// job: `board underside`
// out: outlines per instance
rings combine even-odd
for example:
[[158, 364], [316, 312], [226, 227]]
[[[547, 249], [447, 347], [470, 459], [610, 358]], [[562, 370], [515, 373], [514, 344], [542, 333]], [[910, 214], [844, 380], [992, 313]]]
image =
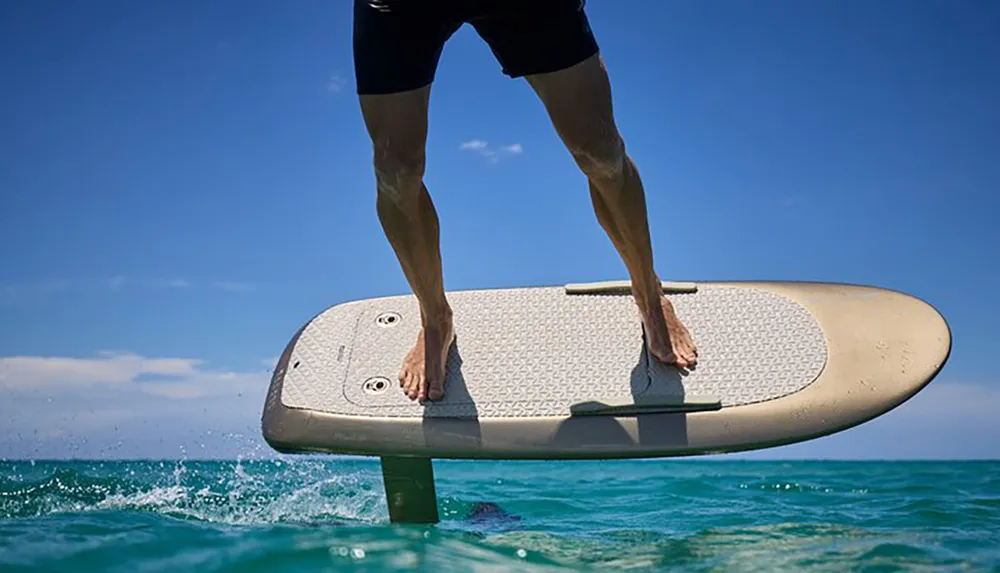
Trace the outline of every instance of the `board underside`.
[[[835, 431], [882, 413], [918, 390], [941, 368], [950, 348], [950, 334], [941, 316], [921, 301], [903, 294], [866, 287], [801, 283], [700, 283], [694, 291], [667, 295], [698, 345], [698, 367], [684, 371], [662, 364], [648, 353], [637, 308], [629, 291], [574, 293], [561, 286], [450, 292], [457, 337], [448, 357], [443, 400], [421, 404], [405, 396], [397, 380], [401, 362], [417, 338], [421, 320], [415, 297], [406, 295], [354, 301], [331, 307], [307, 323], [288, 346], [276, 369], [264, 414], [265, 437], [278, 450], [447, 457], [619, 457], [731, 451], [791, 442]], [[824, 396], [831, 414], [843, 405], [857, 379], [836, 388], [829, 378], [820, 390], [810, 389], [830, 373], [831, 357], [859, 351], [846, 336], [865, 346], [867, 337], [876, 336], [867, 350], [889, 356], [899, 348], [878, 327], [850, 314], [850, 304], [870, 305], [877, 299], [912, 329], [915, 311], [935, 343], [934, 357], [884, 396], [874, 390], [866, 412], [863, 395], [854, 412], [824, 420], [815, 397]], [[743, 411], [772, 416], [766, 431], [748, 439], [736, 434]], [[837, 363], [833, 375], [849, 375], [865, 382], [864, 369]], [[840, 298], [840, 321], [854, 320], [855, 333], [837, 329], [833, 295]], [[632, 404], [653, 404], [653, 411], [628, 410]], [[707, 438], [692, 442], [692, 430], [700, 428]]]

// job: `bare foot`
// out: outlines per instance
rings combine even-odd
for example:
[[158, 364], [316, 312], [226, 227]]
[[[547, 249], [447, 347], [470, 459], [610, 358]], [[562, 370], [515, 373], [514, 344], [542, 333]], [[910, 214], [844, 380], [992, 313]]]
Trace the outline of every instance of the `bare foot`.
[[675, 365], [680, 368], [687, 368], [693, 366], [697, 363], [697, 349], [689, 332], [677, 316], [672, 304], [665, 295], [660, 294], [658, 305], [654, 303], [647, 310], [640, 304], [640, 311], [645, 331], [649, 352], [662, 363]]
[[444, 396], [443, 388], [446, 362], [450, 347], [455, 338], [451, 312], [445, 317], [432, 323], [426, 323], [419, 333], [415, 344], [404, 360], [399, 376], [400, 384], [407, 396], [412, 400], [416, 399], [423, 404], [427, 399], [438, 400]]

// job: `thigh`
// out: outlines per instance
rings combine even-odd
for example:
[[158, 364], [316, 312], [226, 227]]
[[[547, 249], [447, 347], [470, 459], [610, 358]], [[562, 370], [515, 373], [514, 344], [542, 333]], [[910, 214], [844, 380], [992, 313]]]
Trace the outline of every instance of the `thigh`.
[[461, 25], [438, 0], [354, 0], [353, 25], [353, 53], [358, 95], [388, 94], [413, 90], [430, 84], [433, 80], [444, 43]]
[[595, 156], [590, 159], [613, 159], [622, 153], [623, 144], [614, 119], [610, 81], [602, 59], [599, 55], [594, 55], [580, 63], [559, 71], [528, 76], [526, 79], [542, 101], [558, 134], [574, 155]]
[[486, 42], [501, 65], [505, 74], [515, 78], [565, 69], [598, 53], [598, 46], [584, 9], [585, 0], [486, 0], [487, 7], [469, 21]]
[[361, 109], [365, 124], [372, 141], [376, 171], [419, 172], [423, 169], [428, 126], [428, 112], [430, 84], [415, 89], [389, 94], [359, 95]]

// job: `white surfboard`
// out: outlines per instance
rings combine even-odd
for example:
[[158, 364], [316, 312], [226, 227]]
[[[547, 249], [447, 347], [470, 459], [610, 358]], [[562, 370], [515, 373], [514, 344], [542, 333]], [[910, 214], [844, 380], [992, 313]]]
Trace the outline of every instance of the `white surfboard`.
[[646, 351], [641, 323], [627, 282], [450, 292], [457, 337], [448, 359], [444, 399], [422, 405], [405, 397], [397, 378], [401, 362], [416, 338], [421, 319], [413, 295], [359, 300], [333, 306], [313, 318], [294, 335], [275, 368], [262, 419], [264, 437], [275, 450], [427, 458], [554, 459], [650, 457], [729, 452], [782, 445], [827, 435], [863, 423], [896, 407], [927, 385], [946, 363], [952, 340], [946, 320], [929, 304], [906, 294], [869, 286], [796, 282], [736, 282], [664, 283], [664, 287], [699, 348], [699, 365], [688, 373], [661, 364]]

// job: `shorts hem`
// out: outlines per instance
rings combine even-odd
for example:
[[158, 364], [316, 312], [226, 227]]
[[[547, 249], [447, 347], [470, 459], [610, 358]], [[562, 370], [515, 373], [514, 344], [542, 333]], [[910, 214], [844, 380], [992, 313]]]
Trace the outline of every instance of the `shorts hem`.
[[595, 47], [572, 58], [568, 58], [557, 62], [546, 62], [542, 65], [528, 68], [520, 68], [516, 70], [510, 70], [504, 69], [503, 73], [510, 78], [517, 79], [527, 76], [552, 73], [562, 71], [579, 64], [596, 55], [600, 54], [599, 47]]
[[389, 95], [403, 93], [418, 90], [424, 88], [433, 84], [434, 80], [433, 77], [431, 80], [401, 84], [385, 85], [365, 85], [357, 84], [355, 90], [356, 95], [362, 96], [369, 95]]

